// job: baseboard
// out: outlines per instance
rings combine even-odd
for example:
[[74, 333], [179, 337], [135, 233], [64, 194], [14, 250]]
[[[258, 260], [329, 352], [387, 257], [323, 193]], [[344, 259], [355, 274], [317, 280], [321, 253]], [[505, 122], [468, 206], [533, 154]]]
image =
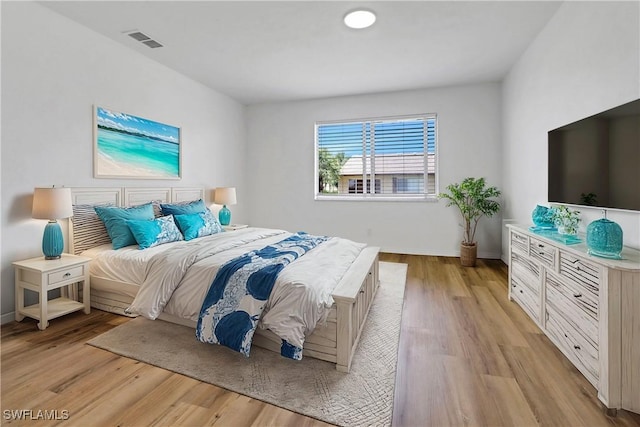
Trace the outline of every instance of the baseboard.
[[[452, 257], [456, 258], [460, 257], [460, 253], [459, 249], [451, 251], [439, 251], [431, 253], [417, 252], [398, 250], [388, 249], [382, 248], [381, 252], [386, 253], [398, 254], [407, 255], [420, 255], [433, 256]], [[477, 259], [501, 259], [501, 254], [498, 252], [488, 251], [490, 252], [479, 251], [477, 255]]]
[[[482, 252], [478, 254], [478, 258], [481, 259], [501, 259], [501, 254], [497, 252], [488, 252], [486, 253]], [[459, 256], [459, 255], [460, 254], [456, 255]]]
[[15, 321], [15, 311], [8, 313], [0, 316], [0, 324], [5, 324]]

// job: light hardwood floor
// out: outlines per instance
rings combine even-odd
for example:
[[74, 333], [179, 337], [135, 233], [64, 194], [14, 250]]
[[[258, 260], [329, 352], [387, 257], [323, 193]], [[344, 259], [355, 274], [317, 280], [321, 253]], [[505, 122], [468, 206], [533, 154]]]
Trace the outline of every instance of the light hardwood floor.
[[[640, 426], [640, 415], [622, 411], [614, 418], [605, 415], [597, 399], [595, 390], [541, 332], [516, 304], [507, 300], [507, 270], [503, 262], [480, 260], [476, 268], [461, 268], [456, 258], [383, 254], [381, 260], [409, 263], [399, 351], [393, 421], [394, 426], [440, 426], [451, 425], [526, 426], [530, 425], [587, 426]], [[46, 331], [37, 331], [36, 321], [28, 320], [1, 326], [1, 393], [2, 425], [125, 426], [170, 425], [273, 426], [317, 426], [326, 424], [196, 380], [85, 345], [87, 340], [129, 319], [94, 310], [90, 315], [75, 313], [52, 321]], [[68, 411], [69, 420], [27, 421], [8, 420], [6, 410], [46, 410], [56, 410], [59, 419]]]

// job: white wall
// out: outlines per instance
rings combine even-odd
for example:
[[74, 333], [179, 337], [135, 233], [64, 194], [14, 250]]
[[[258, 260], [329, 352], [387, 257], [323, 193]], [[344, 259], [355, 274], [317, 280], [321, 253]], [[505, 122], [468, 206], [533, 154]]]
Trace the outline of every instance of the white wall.
[[[249, 218], [253, 225], [276, 227], [340, 236], [382, 247], [383, 251], [406, 253], [458, 256], [462, 230], [459, 226], [458, 212], [454, 207], [446, 208], [444, 199], [438, 202], [382, 202], [314, 201], [314, 125], [316, 121], [428, 113], [438, 113], [439, 177], [441, 190], [451, 183], [460, 181], [467, 176], [484, 176], [490, 185], [501, 187], [501, 130], [500, 85], [496, 83], [475, 85], [283, 103], [248, 106], [248, 168], [247, 183], [250, 188], [251, 210]], [[500, 216], [482, 219], [477, 235], [480, 257], [499, 258], [501, 238]]]
[[[503, 182], [507, 202], [503, 216], [524, 223], [531, 223], [531, 212], [537, 204], [547, 202], [547, 132], [558, 127], [633, 100], [640, 98], [640, 2], [565, 2], [509, 73], [503, 84], [504, 163]], [[640, 248], [640, 213], [609, 211], [607, 217], [617, 222], [623, 227], [625, 245]], [[583, 231], [592, 220], [602, 217], [599, 210], [581, 207]], [[637, 187], [640, 183], [628, 183]]]
[[[217, 186], [234, 185], [238, 187], [239, 204], [232, 208], [235, 222], [246, 221], [245, 211], [244, 170], [246, 141], [244, 107], [237, 102], [205, 87], [35, 3], [27, 2], [2, 2], [2, 197], [1, 309], [3, 321], [10, 320], [14, 307], [14, 278], [11, 261], [42, 255], [40, 248], [45, 221], [31, 219], [31, 201], [34, 187], [51, 185], [80, 186], [203, 186], [210, 189]], [[116, 180], [94, 179], [92, 167], [93, 138], [92, 133], [92, 108], [95, 104], [182, 127], [183, 179], [178, 181], [156, 180]]]

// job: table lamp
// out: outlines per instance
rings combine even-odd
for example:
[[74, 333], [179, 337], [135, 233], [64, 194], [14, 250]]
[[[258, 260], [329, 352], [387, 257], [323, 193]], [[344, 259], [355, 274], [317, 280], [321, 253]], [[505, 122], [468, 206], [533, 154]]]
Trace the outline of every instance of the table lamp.
[[219, 212], [219, 220], [222, 225], [229, 225], [231, 217], [231, 213], [227, 206], [236, 204], [236, 191], [235, 187], [219, 187], [215, 189], [214, 203], [223, 206]]
[[44, 231], [42, 245], [42, 250], [46, 260], [60, 259], [64, 246], [64, 241], [62, 231], [60, 226], [56, 220], [73, 216], [72, 205], [71, 189], [62, 187], [58, 188], [53, 187], [51, 188], [35, 188], [34, 192], [32, 212], [32, 217], [36, 219], [45, 219], [49, 220]]

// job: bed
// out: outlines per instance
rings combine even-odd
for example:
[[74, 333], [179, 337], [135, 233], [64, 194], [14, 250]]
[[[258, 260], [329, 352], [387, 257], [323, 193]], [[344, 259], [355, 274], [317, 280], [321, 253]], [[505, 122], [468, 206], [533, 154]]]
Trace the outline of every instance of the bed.
[[[335, 363], [338, 371], [349, 372], [353, 356], [372, 301], [378, 286], [378, 247], [363, 247], [354, 253], [353, 260], [342, 265], [341, 269], [333, 274], [334, 283], [331, 288], [330, 297], [331, 304], [319, 318], [319, 322], [311, 334], [304, 337], [303, 355]], [[115, 262], [109, 265], [108, 257], [129, 253], [134, 261], [145, 264], [145, 258], [165, 249], [157, 247], [141, 251], [130, 248], [124, 248], [117, 251], [110, 250], [108, 242], [96, 240], [82, 223], [73, 219], [69, 226], [70, 252], [91, 257], [91, 307], [122, 315], [128, 315], [127, 311], [140, 291], [142, 275], [133, 271], [127, 274], [126, 269]], [[111, 187], [107, 188], [73, 188], [72, 195], [74, 206], [112, 205], [121, 207], [132, 206], [150, 202], [175, 203], [204, 199], [204, 189], [195, 187], [185, 188], [168, 187], [156, 188]], [[175, 297], [170, 300], [157, 318], [195, 328], [196, 322], [192, 316], [193, 308], [182, 302], [193, 298], [194, 291], [184, 291], [182, 296], [176, 291]], [[250, 228], [222, 233], [218, 236], [209, 236], [218, 248], [222, 242], [230, 242], [236, 239], [265, 238], [267, 243], [291, 234], [283, 230]], [[301, 274], [308, 268], [307, 276], [315, 268], [325, 268], [329, 247], [320, 251], [313, 251], [283, 271]], [[282, 339], [269, 329], [269, 323], [265, 321], [266, 329], [257, 328], [252, 344], [280, 353]], [[324, 253], [324, 266], [313, 267], [316, 257], [322, 262], [320, 253]], [[260, 242], [247, 243], [247, 248], [260, 246]], [[210, 284], [211, 272], [203, 282], [206, 287]], [[277, 330], [277, 323], [271, 323], [272, 329]], [[206, 238], [202, 238], [199, 244], [203, 246]], [[192, 275], [205, 274], [203, 270]], [[268, 311], [263, 318], [268, 318]]]

